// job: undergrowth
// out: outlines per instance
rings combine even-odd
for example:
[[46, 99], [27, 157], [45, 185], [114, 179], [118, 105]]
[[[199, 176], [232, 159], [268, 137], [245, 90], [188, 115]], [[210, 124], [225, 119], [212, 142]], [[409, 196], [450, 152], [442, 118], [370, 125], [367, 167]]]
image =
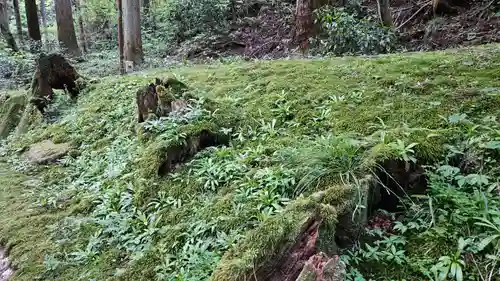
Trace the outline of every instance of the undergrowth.
[[366, 229], [367, 242], [345, 252], [343, 257], [350, 269], [348, 280], [410, 280], [414, 278], [424, 280], [494, 280], [498, 278], [500, 254], [500, 202], [498, 198], [500, 192], [498, 163], [500, 148], [500, 127], [496, 116], [485, 116], [480, 119], [471, 119], [464, 115], [456, 115], [447, 119], [457, 132], [456, 138], [447, 146], [447, 151], [442, 160], [434, 165], [426, 167], [428, 182], [427, 194], [403, 199], [406, 210], [403, 214], [386, 214], [387, 222]]
[[[362, 193], [364, 187], [360, 183], [365, 176], [374, 174], [383, 160], [398, 159], [407, 162], [437, 163], [448, 159], [449, 151], [461, 152], [494, 151], [483, 155], [476, 170], [457, 172], [448, 161], [429, 169], [430, 189], [429, 198], [412, 199], [414, 207], [397, 226], [397, 237], [380, 234], [387, 239], [352, 251], [349, 262], [350, 275], [379, 276], [376, 270], [359, 267], [353, 259], [366, 260], [378, 267], [371, 259], [372, 255], [392, 266], [404, 266], [406, 273], [421, 277], [435, 270], [439, 273], [466, 254], [455, 255], [460, 232], [467, 243], [460, 251], [476, 251], [474, 256], [481, 269], [469, 271], [470, 261], [464, 272], [486, 276], [487, 253], [494, 255], [495, 240], [479, 249], [494, 232], [470, 219], [472, 215], [495, 223], [495, 201], [491, 185], [498, 182], [498, 171], [486, 159], [497, 157], [499, 92], [500, 84], [495, 78], [499, 66], [498, 45], [450, 52], [390, 56], [374, 59], [298, 60], [248, 63], [232, 62], [172, 69], [178, 78], [189, 85], [198, 99], [187, 115], [149, 120], [141, 125], [136, 125], [135, 90], [165, 74], [166, 70], [122, 77], [108, 77], [80, 97], [77, 104], [67, 108], [49, 124], [33, 124], [28, 134], [9, 137], [0, 150], [1, 155], [16, 168], [41, 176], [42, 182], [30, 188], [22, 207], [37, 214], [25, 219], [24, 227], [10, 228], [13, 208], [0, 210], [3, 221], [0, 234], [6, 241], [15, 240], [10, 253], [14, 260], [29, 260], [28, 267], [19, 262], [14, 280], [32, 280], [36, 278], [56, 280], [207, 280], [214, 276], [229, 280], [254, 265], [255, 257], [272, 258], [281, 241], [289, 240], [301, 222], [279, 215], [291, 213], [301, 220], [307, 214], [298, 206], [317, 191], [329, 190], [336, 195], [340, 186]], [[182, 143], [203, 129], [228, 136], [232, 139], [226, 146], [207, 148], [169, 175], [159, 177], [157, 171], [169, 146]], [[35, 168], [25, 164], [21, 154], [29, 145], [49, 138], [56, 142], [69, 142], [78, 151], [62, 158], [58, 164]], [[488, 203], [488, 215], [480, 208], [461, 210], [457, 222], [448, 220], [453, 213], [448, 205], [458, 200], [460, 209], [475, 204], [477, 197]], [[419, 246], [430, 237], [438, 241], [454, 241], [441, 252], [435, 251], [433, 241], [427, 243], [428, 254]], [[333, 223], [341, 204], [332, 197], [326, 202]], [[351, 196], [350, 200], [357, 211], [368, 208], [361, 197]], [[24, 243], [41, 243], [40, 247], [25, 251]], [[16, 189], [16, 194], [26, 192], [14, 182], [6, 189]], [[45, 219], [47, 228], [29, 222]], [[261, 235], [275, 230], [284, 236]], [[26, 233], [22, 240], [15, 239], [21, 230]], [[460, 223], [461, 231], [452, 226], [465, 220], [471, 224]], [[66, 105], [63, 98], [54, 107]], [[489, 117], [490, 124], [477, 120]]]

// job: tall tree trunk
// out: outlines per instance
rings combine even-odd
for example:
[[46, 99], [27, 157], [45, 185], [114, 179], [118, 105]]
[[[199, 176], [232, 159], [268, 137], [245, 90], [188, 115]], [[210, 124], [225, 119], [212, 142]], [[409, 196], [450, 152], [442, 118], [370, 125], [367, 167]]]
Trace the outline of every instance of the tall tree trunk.
[[13, 0], [13, 5], [15, 17], [16, 24], [17, 30], [17, 34], [20, 41], [22, 41], [22, 26], [20, 14], [19, 5], [19, 0]]
[[304, 54], [308, 48], [309, 39], [314, 35], [317, 30], [314, 24], [313, 11], [322, 7], [328, 5], [334, 4], [335, 1], [331, 0], [296, 0], [295, 23], [295, 33], [294, 38], [295, 42], [299, 47]]
[[78, 46], [74, 25], [71, 4], [71, 0], [56, 0], [55, 3], [56, 17], [58, 36], [58, 40], [62, 48], [70, 55], [76, 57], [81, 56], [81, 52]]
[[296, 4], [295, 21], [295, 40], [302, 52], [303, 53], [307, 52], [309, 39], [313, 30], [313, 19], [312, 15], [313, 9], [313, 5], [312, 0], [297, 0]]
[[37, 9], [36, 0], [25, 0], [26, 18], [27, 18], [28, 32], [29, 38], [35, 41], [41, 41], [41, 35], [40, 31], [38, 13]]
[[150, 0], [143, 0], [143, 7], [144, 15], [148, 15], [150, 10]]
[[46, 5], [45, 0], [40, 0], [40, 13], [42, 22], [42, 26], [45, 40], [46, 49], [49, 50], [48, 42], [48, 36], [46, 18]]
[[6, 0], [0, 0], [0, 33], [6, 40], [8, 45], [12, 50], [17, 51], [18, 51], [18, 49], [14, 37], [10, 31], [9, 24], [9, 19], [7, 11], [8, 8]]
[[76, 11], [77, 9], [78, 15], [78, 20], [79, 38], [81, 47], [84, 53], [88, 52], [87, 51], [87, 45], [85, 32], [83, 19], [82, 4], [83, 0], [74, 0]]
[[392, 18], [390, 10], [389, 0], [377, 0], [378, 7], [378, 11], [381, 23], [385, 26], [389, 27], [393, 25]]
[[123, 16], [124, 21], [123, 25], [124, 47], [124, 60], [129, 61], [133, 61], [134, 64], [138, 64], [142, 63], [143, 59], [142, 41], [141, 37], [140, 2], [139, 0], [124, 0], [123, 5]]
[[118, 24], [118, 45], [119, 55], [120, 73], [121, 75], [125, 74], [124, 61], [124, 48], [123, 44], [124, 40], [123, 31], [123, 9], [122, 0], [117, 0], [117, 12], [118, 20], [117, 18]]

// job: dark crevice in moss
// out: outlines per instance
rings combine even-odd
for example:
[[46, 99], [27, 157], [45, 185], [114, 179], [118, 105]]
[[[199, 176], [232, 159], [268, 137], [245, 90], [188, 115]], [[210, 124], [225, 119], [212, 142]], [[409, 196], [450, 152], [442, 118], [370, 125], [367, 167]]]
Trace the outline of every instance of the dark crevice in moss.
[[202, 131], [192, 136], [188, 137], [186, 141], [181, 144], [176, 144], [171, 146], [166, 149], [166, 158], [162, 161], [158, 170], [158, 175], [163, 176], [172, 172], [180, 165], [187, 162], [191, 159], [200, 151], [206, 148], [214, 146], [229, 145], [229, 137], [222, 134], [217, 134], [207, 130], [202, 130]]
[[376, 211], [381, 209], [390, 212], [395, 212], [402, 211], [400, 205], [401, 199], [415, 194], [424, 194], [427, 188], [427, 180], [424, 174], [424, 169], [420, 164], [405, 162], [401, 160], [387, 160], [380, 164], [377, 173], [378, 180], [376, 185], [373, 186], [370, 192], [371, 200], [369, 210], [369, 216], [373, 214]]

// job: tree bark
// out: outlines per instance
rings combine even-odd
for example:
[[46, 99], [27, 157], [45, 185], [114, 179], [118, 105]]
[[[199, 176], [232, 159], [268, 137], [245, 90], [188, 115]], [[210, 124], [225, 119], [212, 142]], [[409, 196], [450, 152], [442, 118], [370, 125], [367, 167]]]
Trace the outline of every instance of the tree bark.
[[25, 0], [26, 18], [27, 18], [28, 32], [29, 38], [36, 41], [41, 41], [41, 35], [40, 31], [38, 13], [37, 9], [36, 0]]
[[22, 26], [20, 14], [19, 5], [19, 0], [13, 0], [13, 5], [15, 17], [16, 24], [17, 30], [17, 34], [20, 41], [22, 41]]
[[123, 16], [122, 18], [123, 13], [122, 0], [117, 0], [117, 13], [118, 19], [117, 17], [118, 25], [118, 43], [119, 57], [119, 61], [120, 67], [119, 65], [120, 73], [121, 75], [125, 74], [124, 64], [123, 59], [124, 61], [124, 53], [123, 40], [124, 42], [123, 35]]
[[55, 3], [56, 17], [58, 36], [58, 40], [61, 46], [67, 54], [76, 57], [81, 56], [81, 52], [78, 46], [74, 25], [71, 4], [71, 0], [56, 0]]
[[47, 50], [49, 49], [48, 42], [48, 36], [46, 18], [46, 5], [45, 0], [40, 0], [40, 10], [42, 25], [45, 41], [46, 46]]
[[1, 35], [5, 38], [9, 47], [14, 51], [18, 51], [18, 49], [14, 37], [10, 31], [9, 24], [9, 19], [7, 11], [8, 8], [6, 0], [0, 0], [0, 31]]
[[322, 7], [328, 5], [334, 4], [332, 0], [296, 0], [295, 25], [295, 37], [294, 35], [295, 42], [299, 47], [304, 54], [308, 48], [309, 39], [317, 32], [317, 28], [315, 29], [313, 14], [313, 11]]
[[133, 61], [134, 65], [142, 63], [143, 59], [142, 41], [141, 36], [140, 4], [139, 0], [124, 0], [123, 7], [123, 12], [124, 20], [123, 24], [124, 48], [124, 59], [127, 61]]
[[74, 0], [76, 11], [77, 9], [78, 15], [78, 20], [79, 36], [80, 44], [83, 51], [85, 54], [87, 51], [87, 44], [84, 26], [83, 15], [82, 8], [82, 4], [83, 0]]
[[378, 7], [378, 11], [381, 23], [385, 26], [389, 27], [393, 25], [392, 18], [390, 10], [389, 0], [377, 0]]
[[313, 19], [312, 15], [313, 9], [313, 5], [312, 0], [297, 0], [296, 4], [295, 21], [295, 40], [302, 52], [302, 54], [306, 52], [308, 48], [308, 44], [313, 28]]

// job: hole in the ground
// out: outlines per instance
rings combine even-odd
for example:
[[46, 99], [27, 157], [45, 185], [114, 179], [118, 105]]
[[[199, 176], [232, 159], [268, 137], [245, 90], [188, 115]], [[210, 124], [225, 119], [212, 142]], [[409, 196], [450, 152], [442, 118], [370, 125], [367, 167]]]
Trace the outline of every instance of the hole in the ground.
[[187, 162], [195, 156], [195, 154], [204, 149], [209, 147], [227, 145], [229, 144], [229, 136], [213, 133], [207, 130], [204, 130], [199, 133], [192, 136], [188, 137], [185, 143], [172, 146], [167, 149], [164, 161], [163, 161], [158, 170], [158, 174], [162, 176], [172, 172], [180, 165]]
[[369, 216], [373, 215], [374, 212], [381, 209], [390, 212], [397, 212], [402, 211], [400, 204], [402, 198], [417, 194], [424, 194], [427, 188], [427, 180], [424, 173], [424, 169], [420, 165], [413, 163], [409, 163], [399, 160], [389, 160], [382, 163], [377, 173], [377, 184], [371, 188], [368, 215]]

